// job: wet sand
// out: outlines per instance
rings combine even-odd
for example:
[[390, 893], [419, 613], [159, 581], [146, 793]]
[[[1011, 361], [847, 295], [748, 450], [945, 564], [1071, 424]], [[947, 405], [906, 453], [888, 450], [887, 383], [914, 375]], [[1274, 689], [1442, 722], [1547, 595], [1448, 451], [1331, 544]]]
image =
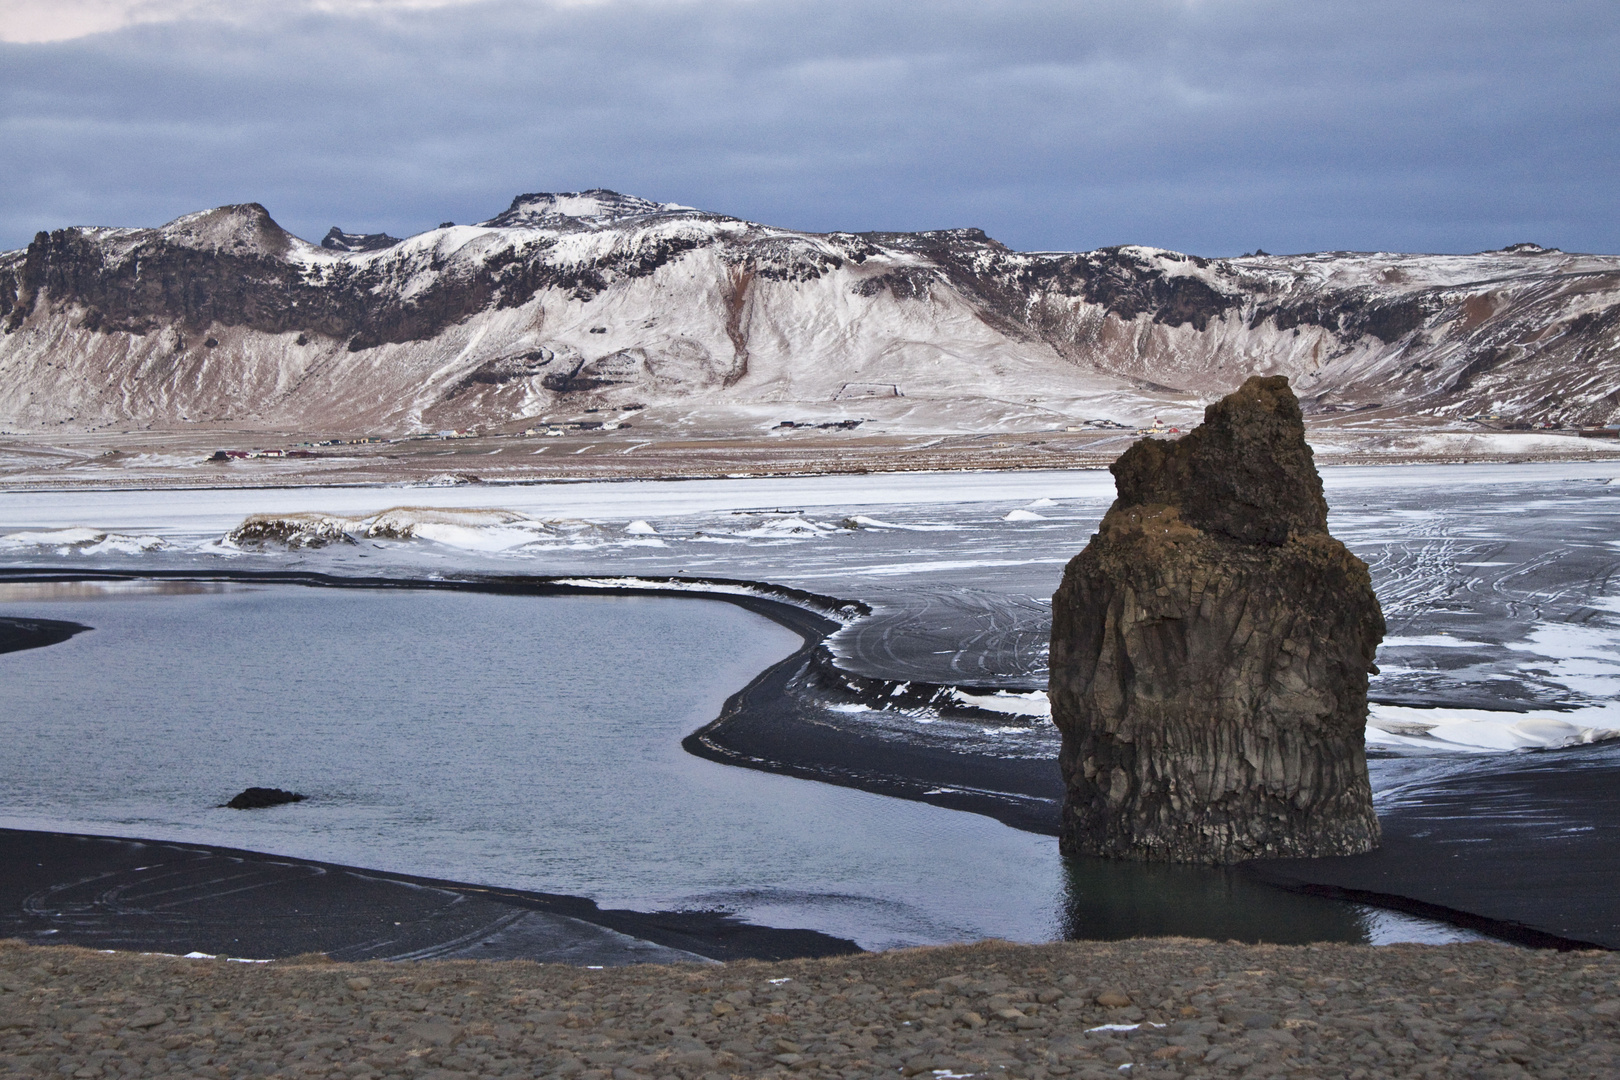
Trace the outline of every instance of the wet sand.
[[601, 909], [587, 898], [472, 885], [196, 844], [0, 829], [0, 936], [35, 944], [178, 954], [194, 952], [272, 960], [318, 951], [344, 960], [515, 959], [602, 966], [633, 964], [826, 956], [859, 951], [853, 943], [813, 931], [753, 926], [714, 912], [641, 912]]
[[[1360, 856], [1251, 863], [1244, 868], [1259, 880], [1300, 891], [1354, 900], [1441, 920], [1533, 946], [1567, 948], [1577, 942], [1620, 950], [1620, 745], [1602, 744], [1575, 749], [1494, 755], [1457, 762], [1447, 771], [1434, 770], [1402, 784], [1379, 810], [1384, 840], [1379, 850]], [[1423, 766], [1413, 761], [1373, 763], [1374, 768]]]
[[[760, 611], [803, 636], [805, 646], [764, 671], [725, 703], [720, 716], [682, 741], [683, 749], [709, 760], [983, 814], [1018, 829], [1055, 836], [1064, 787], [1055, 760], [1000, 757], [894, 738], [828, 711], [810, 686], [813, 669], [827, 659], [817, 654], [827, 634], [838, 625], [827, 620], [811, 621], [784, 604], [774, 612]], [[924, 698], [941, 688], [912, 681], [906, 688]]]
[[58, 644], [92, 628], [78, 623], [65, 621], [0, 617], [0, 653], [4, 653]]

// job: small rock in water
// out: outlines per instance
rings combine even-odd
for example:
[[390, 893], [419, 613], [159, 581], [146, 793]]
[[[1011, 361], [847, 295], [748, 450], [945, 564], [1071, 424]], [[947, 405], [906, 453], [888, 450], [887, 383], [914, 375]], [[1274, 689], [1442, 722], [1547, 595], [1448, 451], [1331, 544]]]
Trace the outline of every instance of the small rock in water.
[[242, 810], [263, 808], [302, 801], [306, 799], [305, 795], [277, 788], [249, 787], [231, 799], [224, 807]]

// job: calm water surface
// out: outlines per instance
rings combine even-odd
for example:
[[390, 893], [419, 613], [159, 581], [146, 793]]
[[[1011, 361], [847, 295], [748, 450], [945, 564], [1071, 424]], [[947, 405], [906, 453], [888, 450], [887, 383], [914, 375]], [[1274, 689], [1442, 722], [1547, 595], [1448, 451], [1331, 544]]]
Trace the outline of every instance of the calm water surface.
[[[128, 582], [124, 584], [0, 585], [0, 614], [77, 620], [96, 628], [64, 644], [0, 657], [0, 826], [204, 842], [441, 878], [590, 896], [605, 906], [728, 909], [764, 925], [814, 927], [873, 948], [1000, 937], [1023, 941], [1168, 933], [1278, 941], [1432, 939], [1437, 931], [1364, 909], [1280, 893], [1219, 872], [1060, 860], [1054, 839], [1021, 832], [979, 816], [704, 761], [682, 752], [679, 740], [717, 715], [724, 699], [800, 642], [772, 621], [725, 603], [700, 599], [609, 597], [546, 598], [413, 591]], [[250, 785], [297, 789], [308, 802], [252, 813], [217, 806]]]
[[[767, 924], [810, 926], [874, 947], [991, 936], [1037, 941], [1058, 935], [1064, 875], [1054, 842], [972, 815], [702, 761], [680, 750], [680, 739], [718, 714], [724, 699], [800, 643], [795, 635], [762, 617], [716, 601], [649, 598], [559, 598], [283, 587], [214, 587], [179, 594], [138, 588], [4, 586], [4, 614], [73, 619], [96, 627], [66, 644], [0, 656], [0, 825], [215, 843], [408, 873], [590, 896], [606, 906], [728, 908]], [[284, 787], [310, 796], [306, 803], [253, 813], [216, 807], [249, 785]]]

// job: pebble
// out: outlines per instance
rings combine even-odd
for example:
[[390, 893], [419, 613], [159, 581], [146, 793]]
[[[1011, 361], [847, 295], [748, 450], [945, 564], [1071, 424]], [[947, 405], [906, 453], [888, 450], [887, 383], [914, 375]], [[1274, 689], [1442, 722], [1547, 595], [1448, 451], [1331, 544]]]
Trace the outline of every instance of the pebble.
[[552, 1076], [584, 1080], [715, 1080], [745, 1077], [1077, 1078], [1333, 1076], [1356, 1080], [1434, 1076], [1578, 1078], [1620, 1075], [1620, 955], [1600, 952], [1540, 952], [1487, 943], [1434, 946], [1256, 946], [1166, 939], [1022, 946], [998, 942], [799, 961], [584, 969], [522, 962], [335, 963], [311, 956], [265, 965], [0, 943], [0, 1076], [92, 1080], [150, 1076], [445, 1080]]

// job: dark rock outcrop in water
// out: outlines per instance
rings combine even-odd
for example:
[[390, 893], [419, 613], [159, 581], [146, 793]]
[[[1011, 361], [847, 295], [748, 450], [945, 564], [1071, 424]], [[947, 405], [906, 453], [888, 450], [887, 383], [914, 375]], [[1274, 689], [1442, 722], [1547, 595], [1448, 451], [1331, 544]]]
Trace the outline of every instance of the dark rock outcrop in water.
[[223, 807], [243, 810], [264, 808], [303, 801], [307, 796], [277, 788], [249, 787], [231, 799]]
[[1255, 378], [1207, 409], [1204, 425], [1176, 442], [1141, 440], [1113, 465], [1119, 495], [1087, 548], [1070, 563], [1054, 600], [1050, 683], [1054, 718], [1064, 737], [1061, 764], [1067, 787], [1061, 835], [1064, 853], [1158, 860], [1215, 862], [1360, 853], [1379, 843], [1364, 753], [1368, 677], [1385, 626], [1366, 566], [1326, 531], [1326, 501], [1304, 435], [1300, 409], [1284, 378]]

